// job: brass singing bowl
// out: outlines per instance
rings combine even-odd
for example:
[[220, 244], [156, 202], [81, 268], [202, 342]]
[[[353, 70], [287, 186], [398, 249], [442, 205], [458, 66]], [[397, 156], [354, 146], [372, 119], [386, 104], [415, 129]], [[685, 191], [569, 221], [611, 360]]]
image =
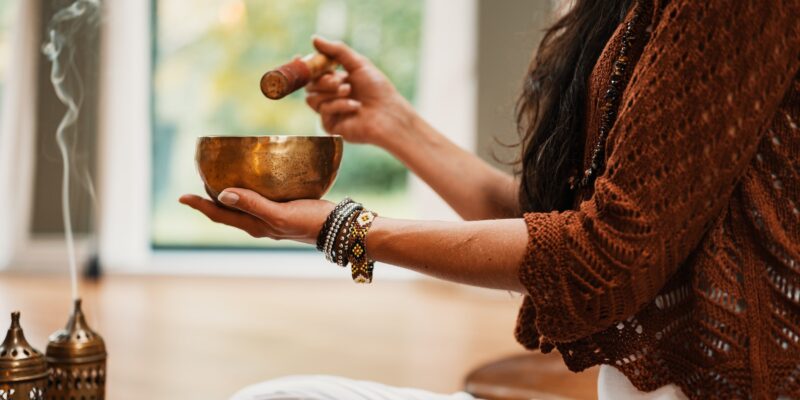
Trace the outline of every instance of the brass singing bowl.
[[196, 152], [196, 164], [208, 194], [215, 200], [223, 189], [234, 187], [250, 189], [271, 200], [282, 202], [300, 199], [319, 199], [328, 191], [335, 181], [343, 152], [343, 142], [341, 136], [205, 136], [198, 138]]

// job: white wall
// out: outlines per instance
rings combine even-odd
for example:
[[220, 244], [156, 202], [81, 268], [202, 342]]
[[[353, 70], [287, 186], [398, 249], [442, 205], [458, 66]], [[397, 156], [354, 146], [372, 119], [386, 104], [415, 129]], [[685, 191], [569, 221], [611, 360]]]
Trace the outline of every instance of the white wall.
[[18, 6], [13, 32], [11, 55], [0, 55], [12, 59], [7, 72], [5, 88], [0, 116], [0, 246], [0, 270], [8, 267], [20, 251], [30, 241], [28, 226], [30, 218], [35, 137], [36, 72], [39, 53], [37, 25], [36, 23], [39, 12], [39, 0], [26, 0], [16, 2]]
[[512, 169], [509, 163], [518, 158], [519, 147], [508, 148], [499, 144], [516, 144], [519, 140], [515, 123], [514, 108], [526, 72], [533, 54], [542, 38], [544, 29], [551, 20], [552, 0], [506, 0], [500, 1], [480, 0], [477, 51], [479, 55], [477, 63], [478, 77], [477, 132], [476, 150], [481, 157], [507, 171]]

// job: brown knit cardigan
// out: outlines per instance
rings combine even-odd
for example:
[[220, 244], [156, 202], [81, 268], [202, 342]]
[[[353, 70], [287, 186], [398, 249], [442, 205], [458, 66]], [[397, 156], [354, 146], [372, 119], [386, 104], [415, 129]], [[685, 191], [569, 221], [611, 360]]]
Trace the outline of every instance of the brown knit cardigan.
[[[650, 34], [637, 51], [615, 124], [606, 141], [606, 169], [569, 212], [525, 213], [529, 234], [528, 255], [518, 274], [527, 291], [519, 316], [516, 334], [523, 346], [549, 351], [556, 346], [571, 370], [578, 371], [597, 364], [611, 364], [623, 372], [639, 390], [649, 391], [673, 382], [691, 398], [800, 398], [800, 127], [800, 0], [673, 0], [649, 5], [638, 32]], [[624, 22], [608, 43], [589, 78], [585, 149], [592, 149], [597, 141], [603, 96], [620, 43]]]

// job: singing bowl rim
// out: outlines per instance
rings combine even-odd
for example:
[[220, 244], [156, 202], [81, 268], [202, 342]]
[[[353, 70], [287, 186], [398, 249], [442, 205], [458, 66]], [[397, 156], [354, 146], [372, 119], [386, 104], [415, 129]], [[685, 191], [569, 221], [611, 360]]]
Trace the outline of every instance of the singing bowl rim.
[[342, 140], [342, 136], [338, 135], [328, 135], [324, 136], [320, 135], [278, 135], [267, 134], [263, 135], [206, 135], [197, 137], [198, 141], [208, 139], [251, 139], [255, 138], [260, 139], [262, 138], [267, 139], [280, 139], [284, 140], [294, 138], [294, 139], [315, 140], [333, 140], [335, 141]]
[[[218, 181], [210, 178], [206, 170], [217, 162], [211, 162], [200, 154], [206, 154], [203, 148], [208, 146], [207, 142], [216, 142], [225, 147], [233, 148], [240, 147], [240, 151], [244, 154], [269, 154], [287, 146], [292, 146], [292, 141], [315, 152], [323, 148], [331, 148], [335, 149], [332, 161], [332, 170], [325, 174], [326, 178], [318, 182], [299, 185], [302, 195], [291, 194], [289, 190], [279, 189], [269, 189], [259, 184], [255, 187], [241, 186], [253, 190], [274, 201], [287, 201], [299, 199], [318, 199], [324, 196], [332, 187], [337, 179], [342, 160], [344, 139], [339, 135], [315, 136], [309, 135], [260, 135], [234, 136], [223, 135], [215, 136], [198, 136], [195, 154], [195, 164], [208, 194], [217, 201], [215, 197], [225, 187], [218, 185]], [[258, 144], [269, 146], [256, 150]]]

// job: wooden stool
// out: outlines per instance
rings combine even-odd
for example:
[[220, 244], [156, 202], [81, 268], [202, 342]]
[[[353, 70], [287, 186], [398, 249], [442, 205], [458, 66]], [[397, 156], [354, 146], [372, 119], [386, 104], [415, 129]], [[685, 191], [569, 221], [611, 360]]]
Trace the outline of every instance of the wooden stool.
[[465, 380], [465, 391], [480, 399], [493, 400], [518, 400], [537, 399], [541, 400], [592, 399], [597, 399], [597, 382], [598, 368], [594, 367], [579, 373], [569, 371], [558, 353], [543, 354], [538, 351], [504, 358], [481, 366], [469, 373]]

